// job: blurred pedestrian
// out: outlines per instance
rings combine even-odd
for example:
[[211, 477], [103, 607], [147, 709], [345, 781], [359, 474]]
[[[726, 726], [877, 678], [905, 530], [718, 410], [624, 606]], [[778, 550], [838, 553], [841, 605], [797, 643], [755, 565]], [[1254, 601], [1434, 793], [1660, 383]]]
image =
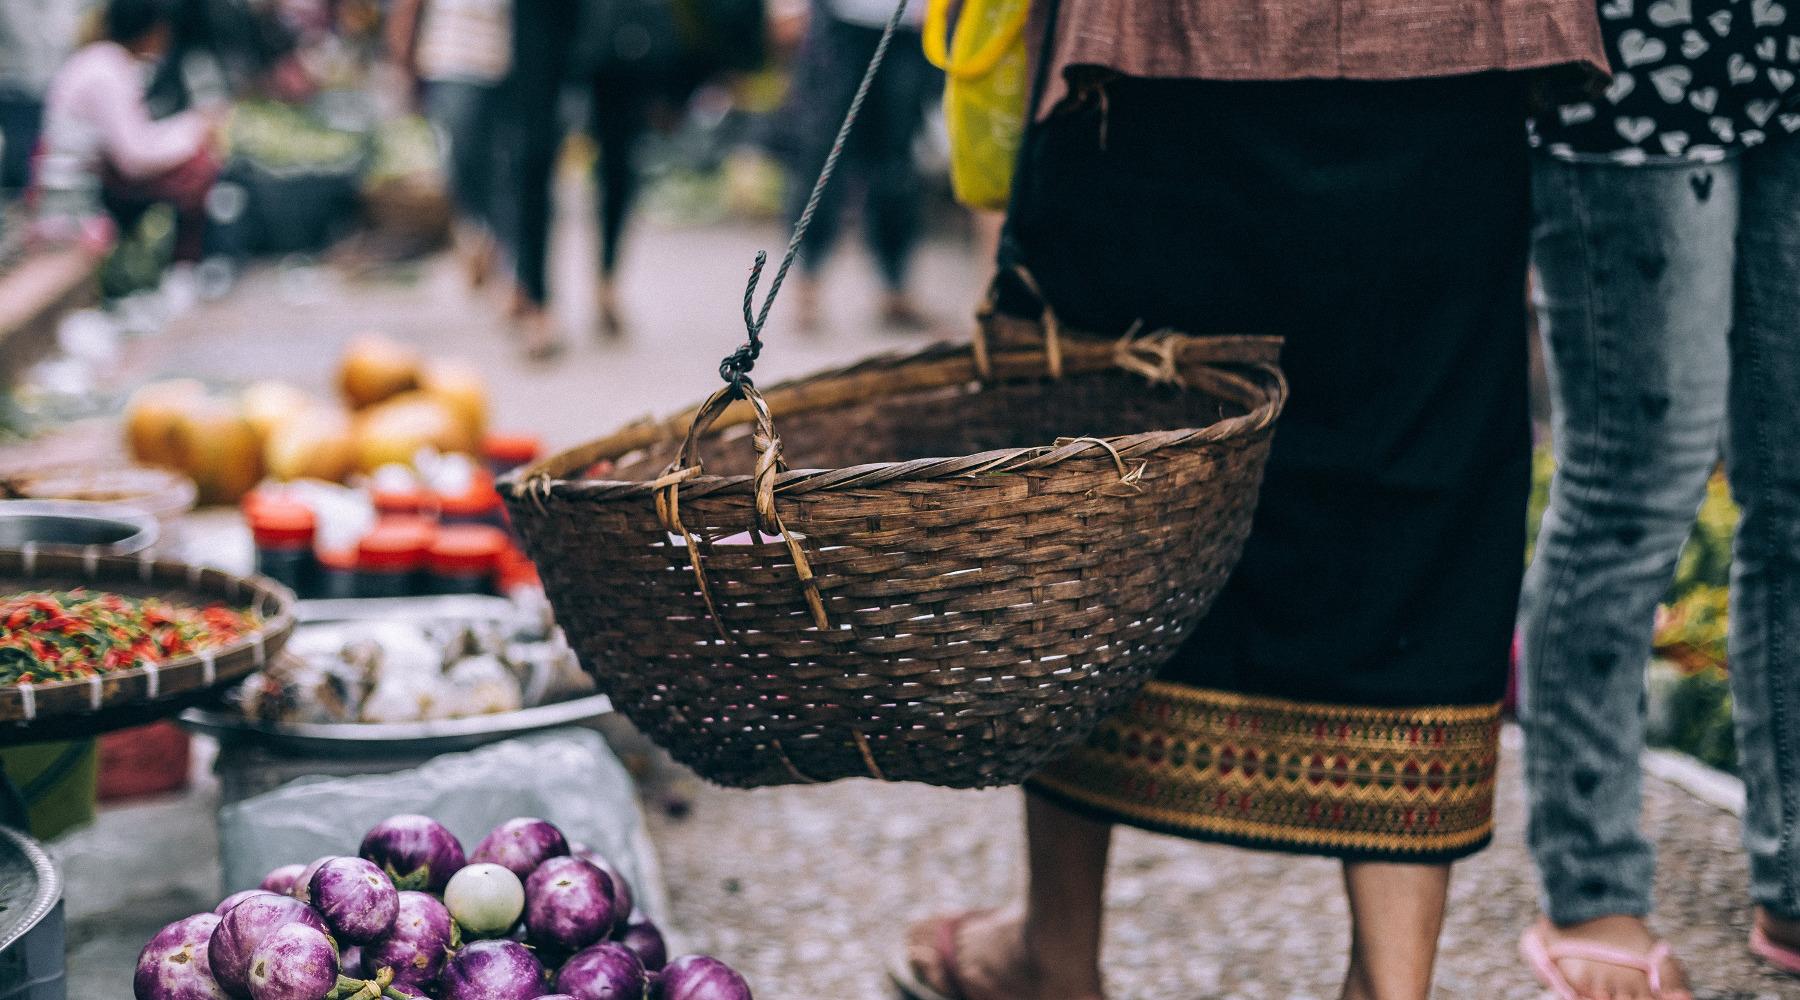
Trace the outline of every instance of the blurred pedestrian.
[[[1041, 81], [1012, 194], [1004, 262], [1027, 269], [1064, 328], [1115, 338], [1136, 329], [1280, 334], [1291, 397], [1279, 424], [1244, 554], [1205, 619], [1131, 706], [1105, 721], [1086, 746], [1039, 772], [1026, 787], [1029, 879], [1021, 905], [938, 917], [914, 926], [894, 980], [919, 1000], [1097, 1000], [1105, 995], [1100, 951], [1111, 826], [1120, 823], [1195, 840], [1332, 858], [1342, 865], [1349, 925], [1347, 964], [1300, 934], [1263, 945], [1306, 978], [1343, 968], [1343, 1000], [1424, 1000], [1429, 995], [1454, 862], [1485, 847], [1493, 833], [1502, 705], [1521, 576], [1530, 465], [1524, 295], [1530, 219], [1529, 159], [1523, 136], [1531, 70], [1587, 75], [1606, 67], [1592, 0], [1363, 0], [1346, 8], [1333, 0], [1053, 0], [1039, 15]], [[1232, 923], [1196, 913], [1187, 930], [1215, 951], [1232, 947]], [[1002, 310], [1035, 315], [1033, 282], [1003, 285]], [[1267, 899], [1273, 908], [1321, 908], [1320, 899]]]
[[511, 311], [527, 355], [540, 360], [552, 357], [565, 347], [549, 306], [548, 259], [552, 217], [555, 164], [566, 132], [560, 111], [563, 90], [569, 79], [586, 0], [513, 0], [512, 62], [506, 84], [504, 140], [507, 148], [511, 207], [508, 234], [514, 259], [515, 288]]
[[58, 67], [77, 46], [81, 20], [92, 0], [43, 0], [33, 3], [0, 1], [0, 196], [21, 191], [29, 184], [32, 158], [40, 136], [46, 91]]
[[[883, 292], [877, 316], [884, 325], [901, 329], [926, 329], [930, 321], [909, 296], [907, 286], [914, 251], [920, 234], [924, 187], [914, 159], [914, 144], [924, 127], [926, 107], [941, 92], [942, 76], [924, 57], [920, 34], [925, 3], [911, 3], [902, 28], [893, 40], [846, 147], [835, 181], [825, 190], [803, 244], [795, 287], [800, 325], [813, 330], [822, 323], [819, 278], [835, 243], [847, 199], [860, 193], [864, 237], [878, 267]], [[791, 172], [789, 222], [797, 220], [835, 140], [836, 132], [895, 5], [891, 0], [815, 0], [784, 114], [786, 133], [782, 138]]]
[[153, 120], [145, 103], [146, 74], [167, 51], [171, 30], [168, 0], [109, 0], [104, 13], [103, 38], [78, 50], [57, 72], [47, 93], [41, 153], [36, 162], [33, 196], [39, 224], [54, 229], [67, 222], [78, 226], [104, 209], [120, 227], [130, 227], [152, 204], [169, 204], [176, 212], [176, 261], [197, 262], [202, 250], [205, 198], [219, 169], [211, 144], [221, 113], [217, 107], [198, 108]]
[[1536, 122], [1534, 258], [1539, 278], [1538, 312], [1550, 373], [1557, 466], [1523, 601], [1521, 654], [1531, 848], [1540, 873], [1544, 916], [1524, 935], [1524, 953], [1545, 985], [1565, 998], [1688, 997], [1681, 966], [1649, 927], [1656, 858], [1639, 825], [1644, 679], [1657, 603], [1664, 598], [1723, 447], [1732, 493], [1741, 507], [1731, 577], [1728, 653], [1739, 772], [1745, 781], [1744, 844], [1749, 854], [1752, 948], [1777, 967], [1800, 974], [1800, 671], [1788, 649], [1800, 639], [1800, 410], [1800, 89], [1800, 39], [1790, 38], [1780, 3], [1600, 4], [1598, 8], [1616, 73], [1605, 93], [1563, 92]]
[[617, 337], [625, 328], [616, 279], [625, 231], [639, 188], [639, 151], [655, 110], [664, 103], [678, 104], [686, 97], [681, 78], [683, 46], [671, 0], [591, 0], [586, 6], [578, 68], [590, 84], [589, 129], [597, 150], [594, 172], [599, 242], [595, 311], [598, 332]]
[[503, 111], [501, 89], [512, 62], [512, 0], [396, 0], [387, 20], [389, 55], [410, 79], [422, 83], [424, 107], [445, 153], [446, 173], [457, 215], [453, 243], [465, 266], [471, 286], [479, 287], [489, 279], [497, 258], [497, 175], [502, 166], [500, 124]]

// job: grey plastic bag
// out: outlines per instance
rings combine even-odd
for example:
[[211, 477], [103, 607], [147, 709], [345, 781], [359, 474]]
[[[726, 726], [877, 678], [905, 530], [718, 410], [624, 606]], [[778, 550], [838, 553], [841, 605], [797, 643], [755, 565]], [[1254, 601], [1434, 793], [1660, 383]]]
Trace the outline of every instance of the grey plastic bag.
[[221, 807], [219, 818], [220, 850], [224, 888], [228, 892], [255, 887], [269, 870], [284, 864], [309, 862], [319, 856], [355, 854], [366, 830], [389, 815], [415, 812], [437, 818], [470, 850], [497, 824], [515, 816], [538, 816], [558, 826], [571, 841], [585, 843], [611, 861], [630, 882], [642, 910], [660, 923], [667, 914], [666, 897], [629, 774], [596, 732], [574, 728], [505, 741], [468, 752], [439, 756], [412, 770], [354, 777], [302, 778], [266, 793]]

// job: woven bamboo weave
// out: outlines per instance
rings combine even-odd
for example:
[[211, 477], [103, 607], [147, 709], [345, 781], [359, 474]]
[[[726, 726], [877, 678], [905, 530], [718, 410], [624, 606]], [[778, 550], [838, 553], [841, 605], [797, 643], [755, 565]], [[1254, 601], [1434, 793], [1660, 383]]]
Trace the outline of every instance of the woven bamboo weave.
[[1122, 706], [1188, 634], [1230, 572], [1248, 532], [1273, 426], [1286, 395], [1272, 338], [1163, 335], [1129, 343], [1067, 338], [1027, 350], [945, 345], [800, 379], [734, 402], [728, 393], [667, 421], [639, 423], [511, 474], [500, 489], [572, 644], [619, 710], [676, 757], [718, 784], [747, 787], [863, 776], [968, 788], [1016, 783], [1084, 739], [1102, 716]]

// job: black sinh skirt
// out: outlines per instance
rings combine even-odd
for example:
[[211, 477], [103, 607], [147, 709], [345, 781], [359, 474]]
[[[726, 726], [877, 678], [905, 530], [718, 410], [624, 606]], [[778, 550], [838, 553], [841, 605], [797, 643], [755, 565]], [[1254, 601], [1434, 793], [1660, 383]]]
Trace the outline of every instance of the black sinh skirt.
[[1254, 526], [1241, 563], [1198, 631], [1132, 708], [1104, 724], [1088, 747], [1035, 778], [1033, 790], [1110, 819], [1193, 838], [1356, 859], [1441, 862], [1476, 851], [1491, 838], [1500, 713], [1523, 558], [1529, 463], [1525, 281], [1529, 216], [1523, 87], [1516, 77], [1489, 74], [1436, 80], [1240, 82], [1114, 78], [1082, 86], [1029, 135], [1011, 224], [1020, 256], [1067, 327], [1114, 336], [1129, 328], [1282, 334], [1292, 400], [1279, 425]]

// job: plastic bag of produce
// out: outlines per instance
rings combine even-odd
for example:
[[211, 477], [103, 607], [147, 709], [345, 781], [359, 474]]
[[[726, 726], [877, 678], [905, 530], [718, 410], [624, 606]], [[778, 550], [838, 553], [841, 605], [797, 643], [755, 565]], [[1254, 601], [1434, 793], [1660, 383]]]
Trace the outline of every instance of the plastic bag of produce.
[[301, 778], [273, 791], [221, 807], [219, 818], [223, 887], [227, 892], [256, 887], [266, 873], [285, 864], [304, 863], [326, 855], [354, 855], [365, 831], [388, 816], [404, 813], [426, 814], [446, 825], [469, 851], [494, 827], [512, 817], [540, 817], [558, 826], [570, 839], [587, 845], [617, 866], [637, 892], [644, 911], [659, 921], [666, 915], [662, 884], [646, 837], [633, 784], [628, 772], [596, 733], [579, 729], [566, 729], [498, 743], [470, 752], [440, 756], [413, 770], [345, 778]]
[[943, 106], [949, 135], [952, 185], [957, 200], [971, 207], [996, 210], [1005, 208], [1010, 194], [1013, 171], [1026, 120], [1028, 62], [1024, 36], [1029, 0], [964, 0], [953, 32], [950, 25], [951, 0], [929, 0], [923, 34], [924, 48], [928, 59], [946, 74]]

